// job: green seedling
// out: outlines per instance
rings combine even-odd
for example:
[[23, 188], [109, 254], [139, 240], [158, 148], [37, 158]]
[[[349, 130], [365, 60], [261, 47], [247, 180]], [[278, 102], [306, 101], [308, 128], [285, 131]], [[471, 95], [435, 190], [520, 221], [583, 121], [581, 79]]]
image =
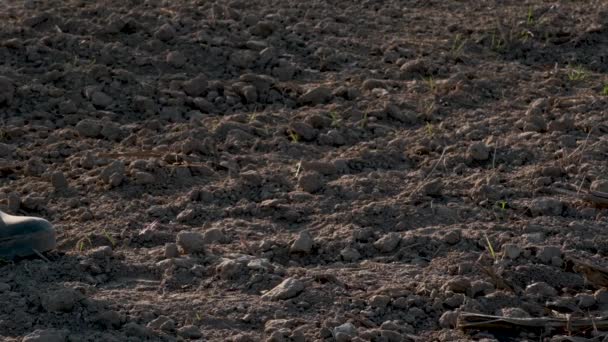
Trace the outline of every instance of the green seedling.
[[293, 144], [294, 143], [298, 143], [300, 141], [300, 137], [297, 133], [292, 130], [289, 131], [289, 136]]
[[491, 38], [491, 49], [494, 51], [499, 52], [503, 50], [506, 44], [506, 42], [504, 38], [503, 38], [495, 32], [493, 32]]
[[430, 77], [424, 79], [427, 84], [428, 87], [430, 91], [434, 93], [436, 91], [437, 87], [436, 81], [434, 80], [432, 76], [428, 76]]
[[433, 126], [430, 122], [427, 122], [425, 128], [426, 126], [426, 131], [428, 136], [432, 137], [434, 135], [434, 131]]
[[492, 258], [495, 260], [497, 259], [497, 257], [492, 244], [489, 239], [487, 235], [488, 234], [484, 234], [487, 245], [488, 250]]
[[299, 175], [301, 170], [302, 162], [303, 161], [301, 161], [296, 164], [295, 178], [296, 176], [296, 179]]
[[339, 115], [336, 111], [331, 111], [329, 114], [332, 120], [331, 126], [333, 127], [337, 127], [340, 126], [341, 119]]
[[533, 10], [531, 5], [528, 10], [527, 19], [526, 21], [528, 25], [533, 25], [534, 23]]
[[568, 72], [568, 79], [571, 81], [581, 81], [587, 78], [588, 74], [587, 73], [583, 67], [580, 65], [570, 69]]
[[197, 321], [202, 321], [202, 316], [201, 314], [197, 312], [196, 315]]
[[368, 114], [369, 113], [365, 112], [361, 121], [360, 122], [360, 128], [366, 128], [368, 123]]
[[[604, 85], [602, 90], [601, 93], [604, 96], [608, 96], [608, 84], [607, 84], [605, 85]], [[0, 139], [1, 141], [1, 137], [0, 135]]]
[[77, 247], [80, 252], [84, 251], [85, 247], [85, 242], [87, 242], [89, 246], [92, 246], [92, 243], [89, 237], [85, 237], [81, 239], [80, 239], [78, 243], [77, 242]]
[[109, 240], [112, 246], [113, 247], [117, 246], [115, 241], [109, 233], [104, 229], [103, 233], [105, 237]]
[[460, 57], [462, 54], [464, 47], [465, 44], [467, 40], [462, 38], [462, 34], [457, 34], [452, 44], [452, 46], [450, 52], [453, 57]]

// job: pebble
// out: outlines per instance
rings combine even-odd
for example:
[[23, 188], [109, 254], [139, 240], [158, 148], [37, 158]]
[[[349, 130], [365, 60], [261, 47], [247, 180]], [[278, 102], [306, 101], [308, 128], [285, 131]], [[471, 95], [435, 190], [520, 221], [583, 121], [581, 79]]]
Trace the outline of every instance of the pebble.
[[202, 337], [202, 334], [200, 330], [197, 326], [191, 325], [187, 325], [178, 329], [177, 332], [178, 335], [184, 338], [191, 339], [197, 339]]
[[595, 301], [599, 304], [604, 305], [608, 304], [608, 290], [603, 288], [598, 290], [594, 293], [594, 295]]
[[428, 69], [427, 65], [425, 61], [421, 59], [416, 59], [404, 63], [400, 68], [400, 75], [401, 79], [405, 80], [420, 76], [424, 76], [428, 73]]
[[327, 102], [333, 97], [332, 92], [330, 88], [324, 86], [320, 86], [309, 90], [303, 94], [298, 98], [298, 103], [302, 104], [306, 104], [315, 105]]
[[608, 193], [608, 180], [597, 180], [593, 181], [590, 187], [590, 190], [595, 191], [606, 193]]
[[165, 258], [174, 258], [179, 257], [179, 252], [177, 244], [173, 243], [166, 243], [164, 247], [164, 254]]
[[234, 260], [229, 259], [225, 259], [217, 265], [215, 269], [217, 274], [223, 279], [229, 279], [238, 277], [242, 273], [243, 269], [243, 264]]
[[501, 315], [506, 317], [521, 318], [526, 318], [530, 317], [530, 314], [521, 308], [515, 307], [509, 307], [507, 308], [502, 308], [501, 311]]
[[374, 247], [379, 250], [386, 253], [390, 252], [396, 249], [398, 245], [401, 240], [401, 236], [398, 233], [392, 232], [383, 236], [373, 243]]
[[139, 324], [132, 322], [128, 322], [130, 323], [126, 323], [123, 327], [123, 331], [124, 331], [126, 335], [136, 337], [143, 338], [147, 338], [153, 335], [152, 331], [148, 328]]
[[141, 185], [151, 184], [155, 183], [156, 179], [154, 175], [148, 172], [142, 171], [138, 171], [133, 174], [133, 176], [136, 184]]
[[561, 258], [561, 250], [559, 247], [555, 246], [543, 246], [545, 247], [541, 247], [536, 256], [541, 262], [547, 264], [551, 263], [553, 258], [558, 257], [556, 258]]
[[2, 158], [11, 157], [15, 150], [16, 150], [15, 146], [3, 143], [0, 143], [0, 158]]
[[210, 228], [203, 233], [203, 242], [206, 244], [219, 243], [223, 243], [227, 241], [228, 239], [222, 230], [218, 228]]
[[91, 94], [91, 101], [94, 106], [98, 108], [102, 108], [103, 109], [108, 107], [113, 103], [113, 99], [108, 95], [105, 93], [101, 91], [96, 91]]
[[305, 141], [312, 141], [317, 137], [318, 133], [318, 131], [308, 124], [304, 122], [295, 122], [291, 124], [289, 129], [297, 134]]
[[453, 229], [446, 233], [444, 237], [445, 242], [451, 245], [457, 244], [460, 240], [461, 238], [461, 231], [457, 229]]
[[555, 198], [544, 197], [542, 198], [537, 198], [531, 201], [529, 208], [530, 211], [533, 216], [561, 216], [563, 209], [563, 203], [559, 200]]
[[2, 76], [0, 76], [0, 105], [8, 105], [12, 103], [14, 96], [15, 92], [15, 88], [12, 80], [6, 77]]
[[343, 260], [349, 262], [353, 262], [358, 260], [361, 256], [359, 252], [355, 249], [350, 247], [346, 247], [340, 251], [340, 254]]
[[67, 312], [72, 311], [77, 302], [83, 298], [82, 294], [80, 292], [73, 289], [66, 288], [49, 292], [42, 296], [42, 305], [47, 311], [52, 312]]
[[301, 174], [298, 179], [298, 187], [302, 190], [309, 193], [314, 193], [319, 191], [324, 187], [323, 177], [317, 172], [306, 171]]
[[512, 260], [517, 259], [520, 255], [522, 251], [520, 247], [514, 244], [504, 244], [502, 250], [503, 248], [503, 256], [507, 258]]
[[113, 253], [112, 247], [108, 246], [101, 246], [92, 249], [87, 252], [87, 256], [97, 259], [103, 259], [111, 257]]
[[552, 287], [548, 284], [544, 282], [537, 282], [527, 286], [525, 290], [525, 294], [529, 296], [539, 297], [544, 298], [548, 298], [553, 297], [557, 295], [557, 291]]
[[385, 308], [390, 302], [390, 297], [386, 295], [375, 295], [370, 298], [369, 303], [371, 306], [379, 308]]
[[443, 289], [451, 291], [455, 293], [466, 293], [472, 288], [470, 280], [464, 277], [456, 277], [449, 280], [443, 285]]
[[79, 135], [83, 137], [90, 137], [92, 138], [97, 137], [101, 134], [102, 127], [101, 123], [95, 120], [89, 119], [84, 119], [76, 124], [75, 128]]
[[[336, 340], [338, 339], [337, 335], [340, 334], [345, 335], [339, 337], [344, 341], [350, 341], [353, 337], [357, 335], [357, 331], [355, 326], [352, 323], [348, 322], [343, 324], [342, 324], [333, 328], [332, 330], [332, 334]], [[346, 338], [351, 338], [347, 340]]]
[[293, 242], [290, 247], [290, 253], [302, 253], [309, 254], [312, 249], [314, 242], [313, 238], [308, 231], [301, 231]]
[[181, 223], [187, 222], [191, 220], [196, 216], [196, 212], [192, 209], [186, 209], [182, 211], [176, 216], [176, 220]]
[[468, 150], [467, 151], [467, 155], [471, 158], [476, 161], [484, 161], [489, 159], [489, 151], [487, 146], [482, 142], [476, 142], [469, 146]]
[[204, 253], [205, 251], [205, 245], [202, 233], [182, 231], [177, 234], [176, 241], [177, 245], [187, 254]]
[[100, 133], [105, 139], [113, 141], [118, 141], [123, 137], [124, 133], [119, 124], [115, 122], [104, 122]]
[[456, 327], [458, 316], [459, 315], [458, 311], [446, 311], [440, 316], [439, 321], [439, 325], [443, 328], [451, 329], [455, 327]]
[[169, 41], [173, 39], [176, 35], [176, 32], [174, 28], [169, 24], [164, 24], [155, 32], [154, 36], [158, 39], [162, 41]]
[[586, 309], [591, 307], [595, 305], [596, 304], [596, 300], [594, 296], [589, 294], [582, 294], [578, 293], [575, 297], [577, 301], [577, 305], [582, 309]]
[[48, 329], [38, 329], [26, 335], [25, 335], [21, 341], [24, 342], [63, 342], [67, 341], [67, 334], [64, 330]]
[[403, 335], [396, 331], [391, 330], [387, 330], [381, 329], [380, 334], [384, 341], [391, 342], [401, 342], [405, 340], [403, 336]]
[[206, 76], [200, 73], [199, 75], [183, 83], [182, 87], [187, 95], [194, 97], [202, 96], [208, 87], [208, 80]]
[[172, 66], [176, 68], [180, 68], [186, 64], [187, 60], [184, 54], [178, 51], [170, 51], [166, 56], [166, 62]]
[[295, 297], [304, 290], [305, 287], [302, 281], [292, 277], [286, 279], [278, 285], [269, 291], [262, 295], [262, 298], [273, 300], [282, 300], [289, 299]]
[[68, 188], [68, 183], [66, 178], [63, 172], [59, 171], [58, 171], [51, 173], [51, 183], [55, 189], [56, 191], [60, 191], [64, 190]]

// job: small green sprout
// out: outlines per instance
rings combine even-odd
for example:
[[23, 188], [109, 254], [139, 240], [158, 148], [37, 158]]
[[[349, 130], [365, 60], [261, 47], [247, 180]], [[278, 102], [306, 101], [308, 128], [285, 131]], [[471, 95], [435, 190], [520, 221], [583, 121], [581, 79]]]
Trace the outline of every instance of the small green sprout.
[[467, 39], [463, 39], [461, 34], [457, 34], [454, 39], [450, 52], [453, 57], [460, 57], [462, 54], [464, 47], [464, 46], [467, 41]]
[[533, 10], [531, 5], [528, 10], [527, 19], [527, 24], [529, 25], [533, 25], [534, 23]]
[[299, 175], [301, 170], [302, 162], [303, 161], [299, 161], [296, 165], [295, 177], [297, 178]]
[[434, 132], [433, 125], [429, 122], [427, 122], [425, 127], [426, 127], [427, 136], [428, 134], [431, 138], [434, 134]]
[[85, 247], [85, 242], [87, 242], [89, 246], [92, 246], [92, 241], [91, 243], [90, 237], [87, 236], [79, 240], [78, 244], [77, 242], [77, 247], [80, 252], [84, 251]]
[[604, 85], [602, 90], [601, 93], [604, 96], [608, 96], [608, 84], [607, 84], [605, 85]]
[[367, 127], [368, 121], [368, 114], [369, 113], [365, 112], [361, 121], [360, 122], [360, 128], [364, 128]]
[[300, 141], [300, 137], [295, 131], [291, 130], [289, 132], [289, 136], [293, 144], [294, 143], [298, 143]]
[[487, 245], [488, 250], [493, 259], [496, 260], [497, 258], [496, 254], [494, 250], [493, 246], [488, 237], [487, 234], [484, 234]]
[[568, 72], [568, 79], [571, 81], [581, 81], [587, 78], [588, 74], [582, 66], [579, 65], [570, 69]]
[[116, 246], [116, 242], [115, 241], [109, 233], [104, 229], [103, 233], [105, 237], [109, 240], [112, 245], [112, 247], [115, 247]]
[[425, 82], [426, 82], [428, 87], [431, 92], [435, 92], [437, 90], [437, 86], [436, 82], [433, 78], [432, 76], [427, 77], [429, 78], [425, 78]]
[[329, 114], [332, 120], [331, 126], [333, 127], [337, 127], [340, 125], [341, 119], [339, 115], [336, 111], [331, 111]]

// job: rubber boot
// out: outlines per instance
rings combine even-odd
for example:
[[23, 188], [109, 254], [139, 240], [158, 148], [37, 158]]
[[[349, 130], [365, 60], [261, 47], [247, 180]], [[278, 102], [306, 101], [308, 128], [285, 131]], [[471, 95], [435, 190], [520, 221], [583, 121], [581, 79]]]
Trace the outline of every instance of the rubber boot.
[[19, 257], [25, 257], [50, 250], [56, 247], [56, 243], [55, 230], [50, 222], [41, 218], [25, 216], [13, 216], [0, 211], [0, 258], [10, 260]]

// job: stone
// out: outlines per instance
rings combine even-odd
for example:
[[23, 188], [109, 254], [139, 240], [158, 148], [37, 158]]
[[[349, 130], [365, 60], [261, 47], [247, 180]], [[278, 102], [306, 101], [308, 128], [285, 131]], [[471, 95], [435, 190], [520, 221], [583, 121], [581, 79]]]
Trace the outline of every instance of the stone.
[[466, 293], [471, 290], [471, 284], [470, 280], [464, 277], [456, 277], [449, 280], [444, 284], [442, 288], [445, 290], [447, 290], [451, 291], [455, 293]]
[[120, 314], [116, 311], [112, 310], [107, 310], [102, 312], [101, 312], [93, 317], [92, 319], [95, 323], [104, 327], [107, 329], [119, 327], [121, 322], [121, 318]]
[[174, 28], [169, 24], [163, 24], [154, 34], [154, 36], [158, 39], [165, 42], [172, 40], [176, 35], [176, 32]]
[[456, 229], [453, 229], [446, 233], [444, 237], [445, 242], [451, 245], [457, 244], [460, 241], [461, 237], [461, 231]]
[[536, 257], [543, 263], [547, 264], [551, 263], [553, 258], [556, 257], [560, 258], [561, 256], [561, 250], [559, 247], [555, 246], [542, 246], [538, 251]]
[[530, 317], [530, 314], [521, 308], [515, 307], [509, 307], [507, 308], [502, 308], [500, 312], [502, 313], [500, 314], [506, 317], [521, 318], [526, 318]]
[[200, 73], [199, 75], [183, 83], [182, 86], [183, 89], [186, 94], [193, 97], [198, 97], [204, 94], [208, 87], [208, 80], [206, 76]]
[[324, 86], [320, 86], [309, 90], [303, 94], [298, 98], [298, 103], [305, 105], [307, 104], [311, 105], [315, 105], [324, 103], [329, 101], [333, 97], [332, 92], [330, 88]]
[[594, 296], [595, 300], [598, 304], [602, 305], [604, 305], [608, 304], [608, 289], [603, 288], [598, 290], [594, 293]]
[[234, 260], [229, 259], [225, 259], [220, 263], [216, 266], [216, 273], [223, 279], [228, 279], [237, 278], [243, 271], [243, 264]]
[[56, 191], [60, 191], [64, 190], [68, 188], [68, 183], [66, 178], [63, 172], [59, 171], [58, 171], [51, 173], [51, 183]]
[[428, 68], [427, 64], [424, 60], [420, 59], [417, 59], [408, 61], [401, 65], [400, 70], [400, 75], [401, 79], [406, 80], [412, 79], [416, 77], [425, 76], [428, 72]]
[[351, 339], [357, 335], [357, 331], [355, 326], [352, 323], [348, 322], [343, 324], [342, 324], [333, 328], [332, 330], [332, 334], [337, 340], [336, 335], [341, 334], [346, 335], [341, 339], [346, 340], [343, 338], [347, 337], [351, 338]]
[[521, 255], [522, 249], [518, 246], [514, 244], [506, 244], [502, 246], [503, 253], [503, 257], [513, 260], [518, 258]]
[[467, 150], [467, 154], [472, 160], [479, 161], [485, 161], [489, 159], [489, 151], [487, 146], [482, 142], [477, 142], [472, 144], [471, 144]]
[[89, 119], [84, 119], [77, 123], [75, 127], [76, 130], [80, 136], [94, 138], [99, 136], [101, 132], [102, 128], [101, 123], [95, 120]]
[[557, 295], [557, 291], [552, 287], [548, 284], [544, 282], [537, 282], [527, 286], [525, 290], [526, 295], [535, 297], [548, 298], [553, 297]]
[[218, 228], [210, 228], [203, 233], [203, 239], [204, 243], [208, 244], [217, 243], [222, 243], [227, 242], [228, 239], [222, 230]]
[[451, 329], [456, 327], [458, 316], [459, 315], [458, 311], [446, 311], [440, 316], [439, 320], [439, 324], [442, 328]]
[[308, 231], [301, 231], [293, 242], [290, 247], [290, 253], [300, 253], [309, 254], [312, 249], [314, 241], [311, 235]]
[[133, 176], [135, 180], [135, 184], [142, 185], [151, 184], [155, 183], [156, 179], [154, 175], [148, 172], [142, 171], [138, 171], [133, 174]]
[[178, 329], [177, 332], [178, 335], [184, 338], [191, 339], [197, 339], [202, 337], [202, 334], [200, 330], [197, 326], [191, 325], [187, 325]]
[[113, 100], [110, 96], [105, 93], [101, 91], [96, 91], [91, 94], [91, 102], [95, 107], [104, 109], [108, 107], [112, 104]]
[[386, 295], [375, 295], [370, 298], [369, 303], [371, 306], [379, 308], [385, 308], [390, 302], [390, 297]]
[[580, 293], [574, 296], [577, 302], [577, 305], [582, 309], [587, 309], [592, 307], [596, 304], [596, 300], [594, 296], [589, 294], [582, 294]]
[[104, 122], [100, 133], [105, 139], [113, 141], [119, 141], [124, 135], [124, 133], [119, 124], [115, 122]]
[[555, 198], [545, 197], [533, 199], [529, 205], [529, 209], [533, 217], [534, 216], [561, 216], [563, 209], [563, 203], [559, 200]]
[[278, 285], [263, 295], [262, 294], [262, 298], [273, 300], [282, 300], [289, 299], [295, 297], [303, 291], [305, 287], [303, 282], [301, 280], [291, 277], [286, 279]]
[[374, 247], [382, 252], [386, 253], [391, 252], [396, 249], [398, 245], [401, 240], [401, 236], [398, 233], [392, 232], [383, 236], [373, 243]]
[[128, 322], [130, 323], [126, 323], [123, 327], [123, 330], [127, 336], [131, 336], [141, 338], [147, 338], [153, 335], [153, 332], [148, 328], [139, 324], [132, 322]]
[[324, 185], [323, 177], [317, 172], [306, 171], [301, 174], [298, 179], [298, 187], [302, 190], [309, 193], [315, 193], [322, 189]]
[[113, 253], [112, 247], [108, 246], [102, 246], [91, 249], [87, 253], [87, 255], [92, 258], [99, 259], [105, 259], [111, 257]]
[[383, 341], [392, 342], [401, 342], [405, 340], [404, 336], [398, 332], [397, 331], [380, 329], [380, 334], [383, 339]]
[[176, 241], [177, 245], [184, 251], [184, 253], [188, 254], [205, 253], [205, 245], [203, 235], [199, 233], [195, 232], [182, 231], [177, 234]]
[[83, 297], [82, 293], [73, 289], [66, 288], [58, 290], [51, 291], [42, 296], [42, 305], [44, 309], [50, 312], [67, 312], [72, 311], [77, 302], [81, 300]]
[[608, 180], [597, 180], [593, 181], [590, 187], [590, 190], [595, 191], [606, 193], [608, 193]]
[[302, 140], [307, 141], [312, 141], [317, 137], [318, 133], [318, 131], [308, 124], [304, 122], [295, 122], [291, 124], [289, 128], [291, 132], [293, 132], [299, 136]]
[[11, 157], [15, 151], [16, 150], [15, 146], [9, 144], [1, 143], [0, 144], [0, 158], [4, 158]]
[[42, 329], [38, 329], [26, 335], [25, 335], [21, 341], [24, 342], [63, 342], [67, 341], [67, 334], [64, 330], [48, 329], [40, 330]]
[[178, 51], [170, 51], [166, 56], [166, 62], [170, 65], [176, 68], [180, 68], [184, 66], [186, 64], [187, 60], [184, 54]]
[[361, 256], [359, 252], [355, 249], [350, 247], [346, 247], [340, 251], [340, 254], [343, 260], [349, 262], [353, 262], [358, 260]]
[[174, 258], [179, 257], [179, 252], [177, 244], [173, 243], [166, 243], [165, 246], [164, 250], [164, 254], [165, 258]]
[[183, 223], [187, 222], [191, 220], [196, 216], [196, 212], [192, 209], [186, 209], [182, 211], [176, 216], [176, 220], [181, 223]]

